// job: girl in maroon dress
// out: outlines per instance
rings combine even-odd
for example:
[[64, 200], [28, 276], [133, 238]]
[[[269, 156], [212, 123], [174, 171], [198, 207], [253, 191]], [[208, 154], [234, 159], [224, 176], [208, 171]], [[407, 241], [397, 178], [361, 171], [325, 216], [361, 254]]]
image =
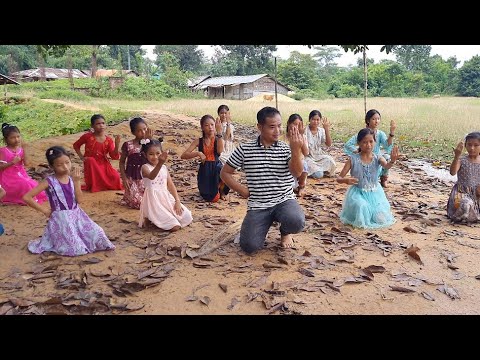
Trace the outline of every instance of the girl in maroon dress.
[[[91, 117], [91, 125], [94, 132], [88, 132], [81, 136], [73, 145], [74, 149], [80, 158], [84, 163], [84, 173], [85, 185], [82, 186], [82, 190], [96, 192], [106, 190], [122, 190], [123, 188], [120, 179], [120, 175], [117, 170], [113, 168], [107, 156], [108, 155], [116, 161], [120, 158], [119, 150], [120, 136], [115, 136], [115, 143], [111, 137], [105, 134], [106, 125], [104, 116], [96, 114]], [[83, 155], [80, 150], [82, 145], [85, 145], [85, 151]]]
[[141, 140], [146, 138], [151, 139], [153, 135], [153, 131], [147, 127], [147, 125], [144, 119], [138, 117], [131, 120], [130, 123], [130, 129], [135, 138], [124, 143], [121, 148], [121, 155], [119, 163], [121, 176], [125, 192], [120, 204], [139, 210], [144, 191], [144, 186], [141, 174], [141, 166], [147, 162], [145, 157], [141, 153], [142, 146], [140, 143]]

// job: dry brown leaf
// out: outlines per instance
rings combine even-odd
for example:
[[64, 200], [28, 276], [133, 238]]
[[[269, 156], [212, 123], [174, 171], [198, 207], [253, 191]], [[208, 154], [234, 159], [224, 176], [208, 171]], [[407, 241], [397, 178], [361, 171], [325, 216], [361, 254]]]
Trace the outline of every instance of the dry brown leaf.
[[395, 286], [391, 286], [390, 284], [391, 291], [405, 292], [406, 293], [416, 292], [415, 290], [403, 287]]
[[203, 304], [208, 306], [211, 300], [208, 296], [202, 296], [204, 297], [200, 297], [199, 299], [202, 304], [203, 302]]
[[227, 306], [228, 311], [229, 310], [233, 310], [236, 305], [241, 302], [241, 301], [236, 298], [238, 297], [234, 297], [231, 301], [231, 304]]
[[411, 257], [417, 261], [421, 264], [423, 265], [423, 263], [420, 257], [417, 253], [417, 252], [421, 249], [416, 246], [412, 245], [410, 247], [405, 250], [405, 254], [406, 253]]
[[365, 268], [366, 269], [361, 269], [359, 273], [361, 277], [365, 278], [371, 281], [372, 280], [374, 280], [374, 276], [372, 272], [369, 270]]
[[386, 271], [386, 269], [382, 266], [375, 265], [371, 265], [367, 267], [366, 266], [365, 270], [369, 270], [372, 273], [382, 273]]
[[224, 293], [227, 293], [227, 285], [225, 284], [220, 283], [218, 284], [220, 288], [221, 288]]
[[188, 296], [184, 299], [187, 301], [194, 301], [198, 300], [198, 296], [194, 295], [189, 295], [191, 296]]
[[95, 264], [100, 262], [103, 261], [103, 260], [96, 257], [91, 257], [87, 259], [86, 259], [80, 262], [83, 264]]
[[414, 233], [418, 233], [418, 231], [414, 228], [409, 225], [405, 227], [402, 229], [408, 232]]
[[428, 293], [424, 291], [422, 291], [421, 294], [424, 298], [430, 301], [435, 301], [435, 298], [434, 298]]
[[437, 290], [445, 294], [451, 298], [452, 300], [459, 299], [460, 299], [460, 297], [458, 293], [453, 287], [449, 287], [445, 284], [444, 284], [437, 288]]
[[315, 275], [316, 274], [312, 271], [305, 268], [301, 268], [297, 271], [304, 275], [308, 277], [314, 277]]

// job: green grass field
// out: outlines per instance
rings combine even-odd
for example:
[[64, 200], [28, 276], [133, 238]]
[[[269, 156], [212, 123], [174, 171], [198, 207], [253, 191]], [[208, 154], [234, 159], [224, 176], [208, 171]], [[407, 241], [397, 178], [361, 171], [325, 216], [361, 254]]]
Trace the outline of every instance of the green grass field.
[[[453, 157], [452, 147], [462, 140], [466, 134], [472, 131], [480, 131], [480, 99], [476, 98], [452, 97], [442, 97], [438, 98], [373, 98], [367, 99], [367, 109], [377, 109], [382, 115], [382, 121], [379, 128], [388, 134], [390, 121], [395, 120], [397, 125], [395, 142], [400, 146], [401, 152], [411, 157], [428, 159], [432, 161], [450, 162]], [[101, 107], [106, 106], [114, 108], [142, 111], [148, 110], [165, 111], [199, 117], [205, 114], [216, 115], [216, 110], [220, 104], [227, 104], [230, 108], [233, 121], [245, 124], [256, 124], [256, 112], [264, 106], [275, 106], [275, 101], [256, 102], [250, 101], [189, 99], [158, 101], [130, 101], [93, 99], [87, 104]], [[330, 119], [333, 139], [337, 141], [344, 141], [360, 130], [364, 125], [364, 108], [363, 99], [329, 99], [314, 101], [309, 100], [289, 102], [280, 102], [278, 107], [285, 122], [290, 114], [299, 113], [307, 124], [309, 112], [314, 109], [320, 110], [323, 115]]]
[[[377, 109], [382, 115], [381, 129], [388, 134], [390, 121], [395, 120], [397, 124], [395, 143], [400, 146], [400, 151], [412, 158], [423, 158], [433, 161], [450, 162], [453, 157], [452, 148], [470, 131], [480, 131], [480, 98], [441, 97], [437, 98], [367, 98], [367, 109]], [[97, 107], [101, 109], [115, 109], [139, 112], [151, 110], [164, 111], [198, 117], [207, 114], [216, 115], [216, 110], [220, 104], [227, 104], [230, 108], [233, 122], [255, 125], [257, 111], [265, 106], [275, 106], [275, 101], [244, 101], [232, 100], [182, 99], [158, 101], [132, 101], [97, 98], [89, 98], [88, 100], [72, 99], [66, 100], [74, 103], [78, 106]], [[320, 110], [323, 116], [329, 117], [334, 141], [344, 141], [364, 127], [364, 108], [363, 99], [328, 99], [326, 100], [309, 100], [285, 102], [280, 101], [278, 106], [285, 124], [289, 114], [298, 113], [304, 118], [304, 123], [308, 123], [308, 114], [312, 109]]]

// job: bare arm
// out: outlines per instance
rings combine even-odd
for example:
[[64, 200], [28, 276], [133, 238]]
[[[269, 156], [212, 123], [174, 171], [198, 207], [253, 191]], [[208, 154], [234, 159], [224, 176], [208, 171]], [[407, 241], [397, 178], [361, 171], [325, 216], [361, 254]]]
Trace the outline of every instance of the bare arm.
[[115, 138], [114, 144], [114, 148], [113, 149], [111, 148], [109, 149], [109, 153], [110, 157], [114, 160], [118, 160], [120, 158], [119, 145], [121, 140], [120, 135], [116, 135]]
[[217, 138], [217, 153], [220, 154], [224, 151], [224, 145], [225, 143], [223, 138]]
[[[187, 149], [182, 153], [181, 158], [182, 159], [192, 159], [196, 157], [199, 157], [203, 162], [205, 158], [205, 156], [202, 152], [198, 151], [192, 151], [196, 148], [198, 148], [199, 143], [199, 139], [195, 139]], [[203, 158], [202, 156], [203, 154]]]
[[382, 157], [379, 158], [380, 165], [385, 169], [390, 169], [396, 161], [398, 159], [399, 153], [398, 146], [394, 146], [391, 153], [391, 157], [389, 162], [387, 164], [387, 161]]
[[296, 178], [300, 177], [303, 171], [303, 161], [302, 146], [304, 142], [303, 137], [299, 132], [298, 127], [293, 127], [289, 130], [291, 130], [290, 141], [289, 140], [291, 151], [291, 158], [288, 163], [290, 172], [291, 172], [292, 176]]
[[24, 166], [29, 166], [30, 164], [30, 156], [28, 150], [27, 152], [28, 146], [28, 145], [22, 141], [22, 146], [24, 154], [23, 162]]
[[80, 149], [82, 145], [86, 144], [86, 140], [85, 135], [84, 133], [73, 145], [73, 147], [75, 151], [79, 157], [83, 162], [84, 158], [84, 155], [82, 154]]
[[350, 170], [351, 168], [351, 158], [348, 158], [348, 159], [344, 166], [339, 175], [336, 179], [338, 183], [353, 184], [354, 184], [358, 183], [358, 179], [354, 177], [345, 177]]
[[81, 188], [81, 183], [80, 183], [82, 176], [81, 171], [79, 167], [74, 167], [72, 171], [72, 175], [74, 186], [75, 197], [78, 204], [80, 204], [83, 199], [83, 194]]
[[43, 207], [35, 201], [34, 201], [33, 197], [34, 197], [40, 193], [48, 188], [48, 184], [47, 180], [42, 180], [36, 187], [32, 189], [28, 192], [22, 197], [23, 200], [27, 205], [44, 214], [47, 218], [50, 217], [51, 211], [51, 209], [48, 209]]
[[458, 171], [460, 168], [461, 163], [460, 161], [460, 157], [462, 153], [464, 145], [463, 146], [463, 142], [459, 142], [457, 145], [457, 147], [453, 149], [454, 151], [454, 159], [451, 164], [450, 169], [450, 173], [452, 176], [456, 175]]
[[309, 155], [309, 151], [308, 144], [305, 140], [304, 143], [303, 143], [301, 148], [302, 152], [303, 155], [305, 156]]
[[391, 120], [390, 125], [390, 132], [389, 137], [388, 135], [388, 140], [387, 142], [390, 147], [393, 143], [393, 138], [394, 137], [390, 136], [391, 133], [393, 136], [396, 128], [396, 122], [393, 120]]
[[167, 188], [168, 190], [172, 195], [175, 199], [176, 202], [181, 203], [181, 201], [176, 189], [176, 188], [170, 175], [168, 171], [167, 178]]
[[234, 191], [235, 191], [240, 194], [243, 198], [248, 198], [250, 194], [249, 193], [248, 187], [245, 186], [241, 184], [237, 181], [235, 179], [233, 176], [235, 169], [226, 163], [222, 168], [220, 175], [220, 177], [227, 186]]
[[330, 147], [332, 145], [332, 141], [330, 133], [330, 124], [327, 117], [323, 117], [325, 118], [322, 118], [322, 123], [325, 133], [325, 143], [327, 147]]
[[15, 156], [12, 161], [8, 162], [4, 161], [5, 160], [0, 160], [0, 170], [3, 170], [7, 168], [16, 164], [21, 161], [21, 158], [19, 156]]
[[145, 178], [147, 178], [151, 180], [154, 180], [157, 176], [166, 160], [168, 156], [168, 151], [163, 151], [159, 158], [159, 160], [157, 164], [152, 171], [149, 170], [147, 166], [145, 166], [146, 164], [143, 165], [141, 169], [142, 175]]

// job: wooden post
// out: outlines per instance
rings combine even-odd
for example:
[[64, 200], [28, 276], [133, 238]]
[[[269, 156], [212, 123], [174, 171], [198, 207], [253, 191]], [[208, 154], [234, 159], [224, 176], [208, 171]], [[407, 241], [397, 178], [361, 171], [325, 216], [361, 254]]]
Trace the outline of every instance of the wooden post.
[[363, 58], [364, 76], [364, 105], [365, 115], [367, 111], [366, 98], [367, 100], [367, 83], [368, 85], [367, 78], [367, 68], [366, 49], [366, 45], [364, 45], [363, 50]]
[[276, 108], [278, 111], [278, 104], [277, 87], [277, 64], [276, 57], [274, 57], [274, 66], [275, 88], [275, 96]]

